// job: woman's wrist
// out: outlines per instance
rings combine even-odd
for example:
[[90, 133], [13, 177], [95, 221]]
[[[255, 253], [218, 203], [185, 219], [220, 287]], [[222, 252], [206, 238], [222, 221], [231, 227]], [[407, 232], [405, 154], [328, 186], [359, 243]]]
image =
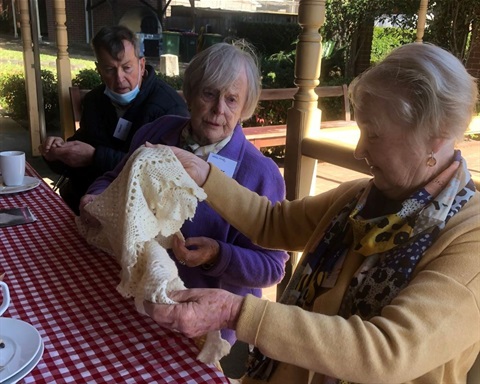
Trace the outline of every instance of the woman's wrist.
[[210, 173], [211, 167], [210, 163], [204, 161], [200, 164], [199, 169], [199, 181], [198, 185], [201, 187], [203, 187], [203, 186], [206, 182]]
[[232, 294], [230, 313], [230, 317], [228, 320], [227, 328], [235, 330], [238, 322], [245, 298], [242, 296]]

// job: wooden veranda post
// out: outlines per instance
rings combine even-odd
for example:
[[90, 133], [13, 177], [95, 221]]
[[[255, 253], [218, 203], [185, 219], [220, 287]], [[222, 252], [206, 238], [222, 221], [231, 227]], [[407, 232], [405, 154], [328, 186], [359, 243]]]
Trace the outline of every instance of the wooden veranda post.
[[[324, 22], [325, 12], [325, 0], [299, 0], [298, 18], [301, 30], [296, 50], [295, 77], [294, 83], [300, 88], [294, 97], [294, 103], [287, 115], [287, 133], [285, 167], [284, 175], [287, 189], [287, 199], [291, 200], [305, 196], [310, 194], [312, 181], [315, 176], [316, 160], [302, 157], [301, 152], [301, 142], [306, 135], [310, 136], [320, 129], [321, 113], [317, 105], [317, 96], [313, 88], [319, 85], [321, 58], [321, 37], [318, 31]], [[300, 180], [309, 180], [305, 183], [301, 183]]]
[[[39, 87], [36, 76], [35, 64], [33, 48], [31, 23], [30, 16], [30, 9], [28, 0], [20, 0], [19, 2], [21, 33], [23, 45], [23, 53], [25, 77], [25, 82], [27, 97], [27, 111], [29, 123], [30, 138], [32, 151], [32, 155], [37, 156], [40, 154], [37, 148], [41, 144], [42, 129], [45, 123], [41, 120], [44, 116], [39, 109], [39, 93], [41, 96], [41, 90], [36, 89]], [[41, 100], [43, 104], [43, 96]]]
[[[321, 115], [317, 102], [318, 98], [314, 90], [319, 84], [321, 57], [321, 37], [317, 30], [324, 24], [325, 10], [325, 0], [299, 0], [298, 18], [301, 29], [296, 50], [295, 77], [294, 82], [299, 88], [294, 97], [293, 107], [289, 109], [287, 116], [287, 131], [284, 176], [286, 184], [287, 199], [291, 200], [305, 196], [310, 194], [316, 173], [316, 160], [302, 156], [301, 147], [302, 140], [306, 136], [310, 136], [320, 129]], [[298, 253], [291, 253], [289, 262], [287, 263], [285, 276], [282, 282], [277, 286], [277, 298], [281, 295], [296, 266], [298, 257]]]
[[57, 54], [56, 64], [57, 70], [57, 84], [59, 104], [60, 114], [60, 122], [63, 138], [65, 139], [73, 135], [74, 131], [74, 126], [69, 92], [69, 88], [72, 84], [71, 67], [68, 52], [68, 39], [66, 23], [66, 13], [65, 0], [54, 0], [54, 6]]
[[421, 0], [418, 12], [417, 30], [416, 34], [416, 38], [415, 42], [418, 43], [423, 43], [423, 39], [426, 21], [426, 16], [428, 5], [428, 0]]

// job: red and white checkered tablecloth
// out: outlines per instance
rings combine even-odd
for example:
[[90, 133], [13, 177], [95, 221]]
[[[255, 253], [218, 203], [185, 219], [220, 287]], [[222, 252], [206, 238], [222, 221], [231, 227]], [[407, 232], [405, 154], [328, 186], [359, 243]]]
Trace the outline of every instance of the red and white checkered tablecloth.
[[[23, 320], [31, 324], [39, 331], [45, 346], [43, 357], [35, 369], [23, 380], [27, 383], [216, 383], [229, 383], [228, 379], [215, 367], [206, 365], [196, 360], [198, 351], [192, 340], [160, 328], [153, 320], [136, 312], [133, 301], [124, 298], [115, 290], [119, 280], [120, 268], [111, 257], [86, 243], [78, 234], [71, 211], [46, 183], [42, 182], [37, 188], [24, 192], [0, 196], [0, 208], [28, 206], [37, 219], [34, 223], [4, 228], [0, 228], [0, 273], [5, 272], [4, 280], [9, 286], [11, 293], [11, 304], [4, 316]], [[28, 165], [27, 174], [39, 177]]]

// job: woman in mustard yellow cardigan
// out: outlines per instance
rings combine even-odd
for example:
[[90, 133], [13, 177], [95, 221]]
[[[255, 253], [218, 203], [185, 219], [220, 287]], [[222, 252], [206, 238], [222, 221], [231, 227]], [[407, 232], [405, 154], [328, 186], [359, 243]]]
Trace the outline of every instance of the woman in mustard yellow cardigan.
[[373, 178], [348, 182], [329, 192], [295, 201], [273, 204], [238, 185], [213, 166], [179, 149], [175, 153], [191, 176], [208, 194], [208, 203], [236, 228], [261, 246], [305, 252], [279, 304], [250, 296], [242, 297], [220, 290], [191, 290], [170, 293], [178, 305], [148, 305], [149, 314], [162, 326], [178, 330], [189, 336], [197, 336], [214, 329], [231, 328], [236, 330], [238, 339], [255, 346], [244, 383], [347, 383], [463, 383], [480, 349], [480, 197], [459, 151], [454, 149], [455, 141], [461, 140], [472, 116], [477, 98], [477, 84], [457, 59], [445, 50], [426, 44], [409, 44], [396, 49], [382, 62], [364, 73], [351, 84], [351, 96], [361, 134], [354, 157], [367, 161]]

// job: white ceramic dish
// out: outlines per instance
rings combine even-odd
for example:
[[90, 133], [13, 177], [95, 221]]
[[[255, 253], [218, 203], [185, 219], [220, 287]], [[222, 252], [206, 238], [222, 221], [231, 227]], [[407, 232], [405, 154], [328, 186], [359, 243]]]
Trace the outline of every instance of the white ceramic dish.
[[4, 347], [0, 349], [0, 383], [3, 384], [9, 382], [8, 380], [27, 369], [32, 362], [37, 358], [40, 350], [43, 352], [43, 344], [39, 333], [32, 325], [20, 320], [10, 318], [0, 317], [0, 338], [4, 343]]
[[0, 175], [0, 194], [8, 194], [22, 192], [35, 188], [40, 184], [40, 180], [34, 177], [26, 176], [24, 177], [23, 184], [18, 186], [7, 186], [3, 183], [3, 179]]
[[38, 363], [41, 359], [43, 355], [44, 349], [44, 345], [42, 341], [41, 344], [40, 348], [38, 352], [34, 357], [29, 364], [28, 364], [20, 371], [6, 380], [1, 382], [1, 384], [15, 384], [26, 376], [36, 367]]

